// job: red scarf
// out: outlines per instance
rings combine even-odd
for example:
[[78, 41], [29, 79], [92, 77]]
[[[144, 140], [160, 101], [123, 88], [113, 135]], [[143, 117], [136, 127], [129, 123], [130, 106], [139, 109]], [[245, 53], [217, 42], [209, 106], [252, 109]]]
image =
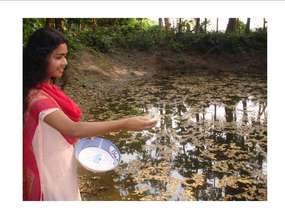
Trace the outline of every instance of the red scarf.
[[[41, 89], [46, 93], [54, 100], [55, 100], [61, 109], [72, 121], [76, 122], [80, 121], [81, 116], [82, 114], [80, 109], [73, 100], [68, 97], [64, 93], [58, 86], [50, 84], [51, 83], [43, 83], [39, 85], [38, 84], [37, 88]], [[64, 137], [70, 144], [74, 144], [77, 140], [77, 138], [69, 137], [68, 136], [64, 136]]]
[[[35, 88], [42, 91], [48, 98], [42, 98], [38, 100], [33, 102], [33, 98], [37, 99], [37, 93], [28, 97], [31, 103], [28, 108], [26, 112], [24, 117], [23, 142], [23, 161], [24, 189], [23, 200], [42, 200], [43, 198], [40, 183], [40, 179], [35, 157], [33, 151], [32, 142], [35, 131], [38, 125], [39, 115], [40, 111], [46, 110], [50, 108], [60, 108], [69, 118], [75, 122], [79, 122], [82, 114], [79, 107], [55, 85], [47, 83], [42, 83]], [[74, 144], [77, 140], [77, 138], [67, 136], [63, 136], [69, 144]]]

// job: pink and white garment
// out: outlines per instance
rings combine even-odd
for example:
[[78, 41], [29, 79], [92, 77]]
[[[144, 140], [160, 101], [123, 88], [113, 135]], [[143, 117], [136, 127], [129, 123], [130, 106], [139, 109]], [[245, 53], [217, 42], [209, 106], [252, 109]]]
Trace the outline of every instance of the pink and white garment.
[[51, 200], [56, 201], [77, 200], [81, 200], [78, 184], [77, 175], [77, 164], [74, 155], [73, 145], [78, 139], [64, 136], [55, 129], [47, 124], [44, 119], [47, 115], [55, 111], [62, 110], [68, 117], [74, 121], [79, 121], [81, 116], [81, 112], [77, 105], [70, 99], [56, 86], [48, 84], [38, 86], [38, 88], [30, 92], [28, 105], [28, 109], [25, 114], [24, 119], [24, 146], [23, 151], [24, 155], [23, 173], [24, 187], [23, 200]]

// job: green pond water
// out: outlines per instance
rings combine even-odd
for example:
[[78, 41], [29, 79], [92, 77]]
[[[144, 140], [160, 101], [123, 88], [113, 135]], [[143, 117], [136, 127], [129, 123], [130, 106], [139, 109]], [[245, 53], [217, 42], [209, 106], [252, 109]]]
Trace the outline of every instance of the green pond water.
[[264, 76], [249, 74], [244, 74], [240, 76], [228, 73], [222, 73], [218, 75], [194, 74], [157, 75], [147, 79], [131, 80], [127, 85], [105, 95], [95, 106], [90, 109], [90, 114], [94, 114], [95, 120], [109, 120], [134, 115], [148, 114], [160, 118], [155, 128], [138, 132], [123, 132], [104, 136], [118, 146], [122, 155], [121, 163], [115, 170], [99, 175], [90, 172], [79, 166], [80, 189], [83, 200], [181, 200], [185, 201], [198, 200], [267, 200], [267, 81]]

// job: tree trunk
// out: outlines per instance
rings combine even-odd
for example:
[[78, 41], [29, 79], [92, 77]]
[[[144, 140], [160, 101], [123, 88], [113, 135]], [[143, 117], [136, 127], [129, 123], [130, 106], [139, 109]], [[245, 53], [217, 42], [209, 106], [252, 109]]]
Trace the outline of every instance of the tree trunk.
[[245, 28], [245, 32], [248, 33], [250, 32], [250, 18], [247, 18], [246, 27]]
[[200, 18], [195, 18], [196, 23], [195, 26], [195, 33], [199, 33], [200, 31]]
[[266, 24], [267, 22], [265, 18], [263, 18], [263, 30], [264, 32], [266, 28]]
[[164, 18], [165, 26], [166, 30], [169, 31], [171, 27], [170, 19], [168, 18]]
[[239, 17], [238, 19], [237, 17], [236, 28], [238, 32], [239, 34], [240, 32], [240, 24]]
[[159, 18], [159, 27], [163, 27], [163, 19], [161, 18]]
[[55, 21], [55, 28], [60, 31], [63, 32], [64, 31], [63, 24], [63, 19], [61, 18], [56, 18]]
[[71, 30], [72, 28], [72, 19], [67, 19], [67, 20], [66, 24], [68, 29]]
[[216, 32], [218, 32], [218, 31], [219, 27], [218, 29], [219, 23], [219, 18], [217, 18], [216, 21]]
[[231, 33], [236, 32], [237, 24], [237, 19], [235, 18], [229, 18], [228, 25], [227, 23], [226, 33]]
[[92, 30], [95, 31], [97, 26], [96, 18], [93, 18], [92, 21]]
[[46, 18], [45, 26], [48, 27], [53, 28], [54, 26], [53, 19], [51, 18]]
[[179, 18], [178, 25], [178, 33], [181, 33], [182, 31], [182, 18]]
[[207, 30], [207, 18], [205, 18], [204, 21], [204, 31], [206, 34]]
[[186, 26], [186, 30], [187, 32], [191, 32], [191, 27], [189, 23], [187, 21]]

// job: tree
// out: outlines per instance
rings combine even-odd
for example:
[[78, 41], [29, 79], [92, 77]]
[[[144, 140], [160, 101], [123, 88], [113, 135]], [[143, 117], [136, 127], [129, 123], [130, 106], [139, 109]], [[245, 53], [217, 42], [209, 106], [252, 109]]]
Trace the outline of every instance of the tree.
[[263, 18], [263, 31], [267, 30], [266, 29], [266, 24], [267, 22], [265, 18]]
[[56, 18], [55, 21], [55, 28], [62, 32], [64, 31], [63, 20], [64, 22], [63, 18]]
[[204, 31], [206, 34], [207, 30], [207, 24], [208, 22], [206, 17], [204, 20]]
[[165, 27], [167, 31], [170, 30], [171, 26], [170, 19], [168, 18], [164, 18], [165, 26]]
[[236, 28], [238, 31], [238, 33], [240, 33], [241, 27], [239, 18], [237, 18], [236, 21]]
[[92, 18], [92, 30], [95, 31], [97, 26], [96, 18]]
[[227, 23], [226, 33], [231, 33], [236, 32], [237, 26], [237, 18], [229, 18], [228, 25]]
[[247, 18], [246, 27], [245, 28], [245, 32], [248, 33], [250, 32], [250, 18]]
[[53, 28], [54, 26], [54, 19], [50, 18], [46, 18], [45, 26], [48, 27]]
[[210, 23], [210, 19], [209, 21], [206, 17], [204, 20], [200, 25], [200, 33], [201, 31], [205, 33], [207, 32], [207, 25], [211, 24]]
[[159, 18], [159, 27], [163, 27], [163, 19], [161, 18]]
[[220, 31], [219, 30], [219, 18], [217, 18], [216, 25], [216, 32]]
[[191, 32], [191, 21], [187, 21], [186, 24], [186, 30], [187, 32]]
[[195, 26], [195, 33], [199, 33], [200, 31], [200, 18], [195, 18], [196, 23]]
[[181, 33], [182, 31], [182, 24], [183, 26], [182, 22], [182, 18], [179, 18], [178, 21], [178, 33]]

